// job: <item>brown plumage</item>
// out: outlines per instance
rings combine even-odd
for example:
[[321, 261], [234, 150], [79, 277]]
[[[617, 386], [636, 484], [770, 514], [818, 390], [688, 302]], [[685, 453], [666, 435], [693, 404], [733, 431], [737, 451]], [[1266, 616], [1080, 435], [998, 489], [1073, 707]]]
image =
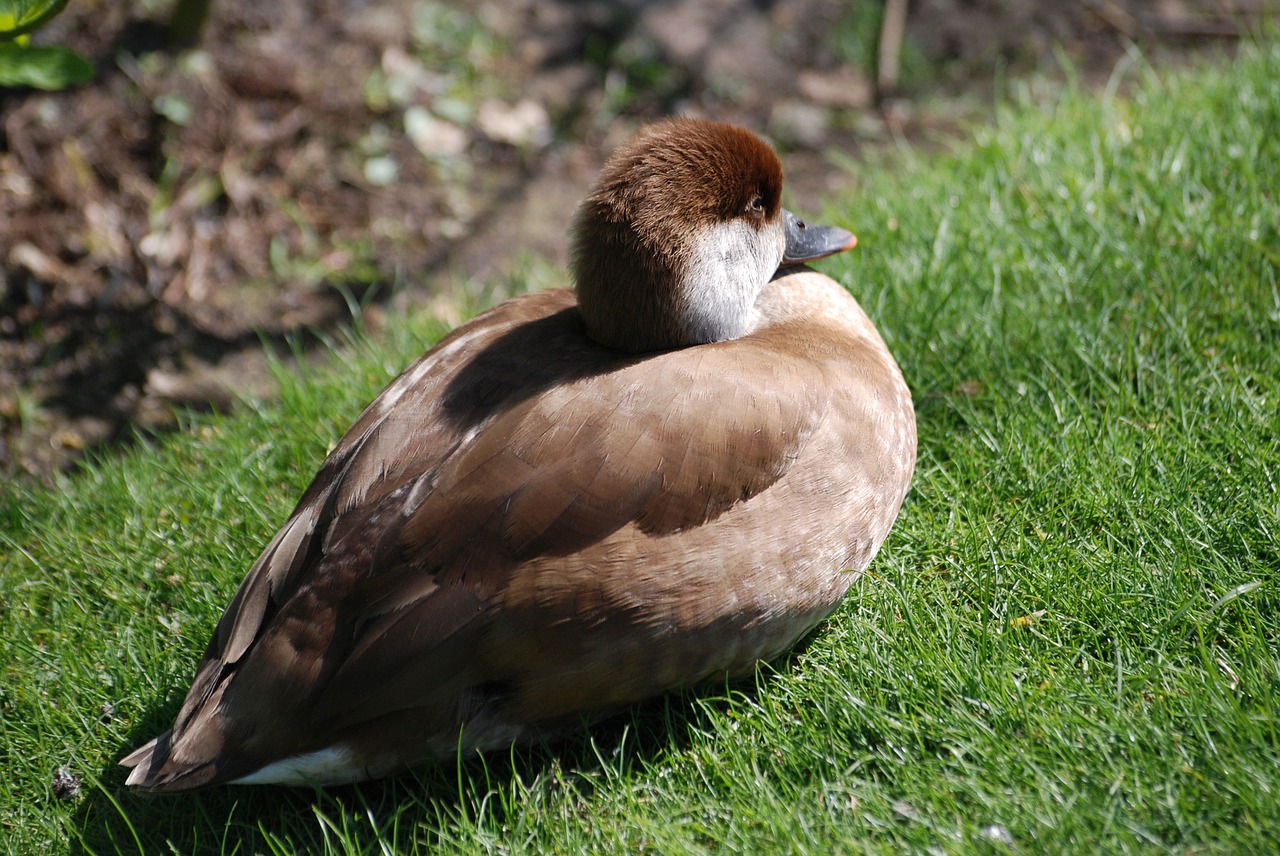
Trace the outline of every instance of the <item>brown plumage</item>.
[[685, 120], [650, 126], [614, 156], [573, 222], [576, 291], [547, 291], [509, 300], [454, 331], [384, 389], [336, 447], [288, 520], [257, 561], [216, 628], [173, 729], [125, 758], [130, 784], [151, 792], [181, 791], [224, 782], [334, 783], [372, 777], [457, 752], [561, 733], [598, 714], [707, 677], [743, 674], [786, 649], [833, 608], [887, 536], [915, 467], [915, 430], [910, 395], [884, 343], [854, 299], [831, 279], [805, 268], [779, 268], [785, 231], [801, 229], [809, 257], [851, 247], [852, 235], [784, 220], [778, 159], [757, 137], [731, 126]]

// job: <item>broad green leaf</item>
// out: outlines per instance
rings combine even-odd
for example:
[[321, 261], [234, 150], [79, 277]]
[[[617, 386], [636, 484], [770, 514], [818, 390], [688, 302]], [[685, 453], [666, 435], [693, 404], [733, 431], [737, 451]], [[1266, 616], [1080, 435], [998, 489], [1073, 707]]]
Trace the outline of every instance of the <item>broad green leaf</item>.
[[0, 0], [0, 42], [15, 40], [19, 40], [25, 43], [25, 35], [41, 26], [61, 11], [69, 0]]
[[48, 90], [57, 90], [88, 81], [93, 75], [93, 67], [87, 59], [71, 49], [60, 46], [25, 46], [4, 42], [0, 47], [0, 86], [25, 86]]

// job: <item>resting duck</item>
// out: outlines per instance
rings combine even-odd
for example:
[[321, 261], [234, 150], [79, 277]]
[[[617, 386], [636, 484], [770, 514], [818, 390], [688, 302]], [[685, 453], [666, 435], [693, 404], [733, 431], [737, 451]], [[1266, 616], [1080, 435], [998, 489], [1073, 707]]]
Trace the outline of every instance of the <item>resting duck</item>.
[[832, 610], [884, 541], [907, 492], [915, 461], [916, 433], [911, 397], [899, 369], [867, 315], [839, 283], [795, 264], [851, 248], [856, 238], [842, 229], [806, 225], [781, 207], [782, 169], [774, 151], [749, 131], [720, 123], [683, 119], [647, 126], [613, 155], [571, 224], [571, 263], [575, 288], [517, 296], [463, 325], [415, 362], [374, 400], [329, 456], [293, 513], [253, 566], [216, 628], [173, 729], [125, 757], [129, 784], [150, 793], [184, 791], [222, 783], [324, 785], [374, 778], [432, 759], [562, 734], [621, 706], [711, 677], [734, 677], [783, 652]]

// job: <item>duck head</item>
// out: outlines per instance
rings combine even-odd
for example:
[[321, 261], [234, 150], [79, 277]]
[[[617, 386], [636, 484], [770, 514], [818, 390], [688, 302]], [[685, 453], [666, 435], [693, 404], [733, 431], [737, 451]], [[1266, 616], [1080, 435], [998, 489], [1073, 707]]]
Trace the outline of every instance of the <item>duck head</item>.
[[857, 238], [845, 229], [809, 225], [781, 207], [783, 173], [778, 157], [765, 141], [741, 127], [706, 120], [673, 119], [644, 127], [608, 159], [594, 187], [575, 214], [570, 231], [570, 263], [579, 305], [589, 336], [600, 344], [631, 352], [662, 350], [737, 338], [751, 330], [756, 298], [781, 265], [809, 261], [854, 247]]

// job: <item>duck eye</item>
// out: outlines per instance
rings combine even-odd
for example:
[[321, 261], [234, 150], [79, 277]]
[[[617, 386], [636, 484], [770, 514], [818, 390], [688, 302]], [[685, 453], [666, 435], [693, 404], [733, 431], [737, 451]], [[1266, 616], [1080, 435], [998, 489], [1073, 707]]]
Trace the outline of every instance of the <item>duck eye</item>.
[[748, 205], [748, 211], [753, 214], [758, 215], [763, 214], [765, 209], [765, 205], [763, 197], [759, 194], [756, 194], [751, 200]]

